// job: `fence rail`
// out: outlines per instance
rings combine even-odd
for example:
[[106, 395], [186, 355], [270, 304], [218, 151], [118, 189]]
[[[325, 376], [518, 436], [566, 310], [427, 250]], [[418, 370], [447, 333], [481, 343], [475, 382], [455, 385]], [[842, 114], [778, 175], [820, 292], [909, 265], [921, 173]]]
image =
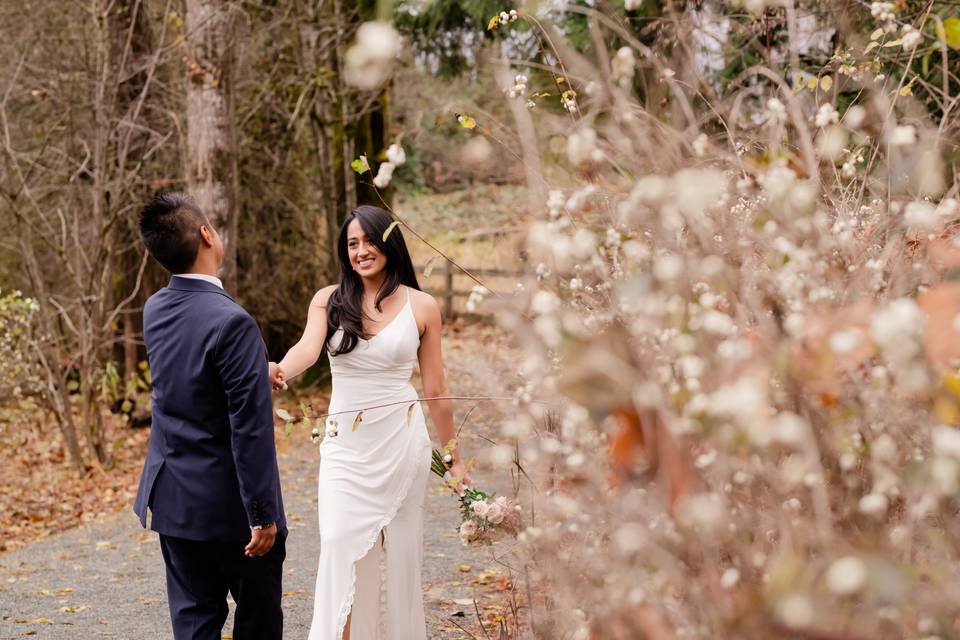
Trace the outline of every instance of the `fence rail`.
[[[442, 276], [442, 283], [439, 287], [432, 283], [424, 288], [430, 293], [443, 300], [444, 317], [452, 317], [454, 310], [454, 303], [456, 299], [469, 297], [472, 293], [471, 289], [457, 289], [455, 285], [455, 278], [469, 279], [468, 277], [450, 262], [445, 260], [443, 266], [433, 270], [428, 280], [433, 280], [435, 276]], [[500, 277], [522, 277], [525, 273], [518, 269], [488, 268], [479, 268], [463, 267], [468, 271], [473, 274], [481, 280], [485, 277], [495, 278]], [[426, 270], [426, 265], [415, 265], [416, 273], [422, 274]]]

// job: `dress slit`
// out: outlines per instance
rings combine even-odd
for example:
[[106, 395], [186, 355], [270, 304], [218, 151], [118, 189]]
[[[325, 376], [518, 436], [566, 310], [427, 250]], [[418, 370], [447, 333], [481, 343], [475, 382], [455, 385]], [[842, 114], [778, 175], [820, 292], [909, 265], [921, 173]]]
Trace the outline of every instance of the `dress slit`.
[[[379, 616], [380, 621], [377, 638], [387, 638], [383, 632], [386, 615], [387, 597], [385, 579], [387, 557], [386, 536], [386, 531], [408, 499], [408, 495], [419, 470], [416, 455], [407, 458], [408, 464], [401, 488], [392, 507], [383, 517], [374, 535], [369, 537], [370, 542], [364, 546], [363, 552], [351, 564], [351, 576], [350, 585], [340, 609], [340, 613], [337, 624], [336, 640], [342, 640], [347, 620], [354, 607], [355, 598], [357, 591], [357, 564], [365, 559], [375, 546], [379, 538], [384, 543], [381, 548], [380, 559], [381, 569], [379, 577], [380, 581]], [[351, 633], [351, 640], [367, 640], [357, 638]], [[407, 445], [412, 448], [412, 442]]]

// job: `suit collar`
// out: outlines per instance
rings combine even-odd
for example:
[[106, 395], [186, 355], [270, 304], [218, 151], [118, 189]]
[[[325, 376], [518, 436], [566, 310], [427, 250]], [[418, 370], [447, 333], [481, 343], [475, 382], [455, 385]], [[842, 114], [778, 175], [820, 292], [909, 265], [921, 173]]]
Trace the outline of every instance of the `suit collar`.
[[225, 296], [231, 300], [234, 299], [225, 290], [212, 283], [205, 280], [179, 277], [173, 274], [167, 288], [180, 291], [203, 292], [217, 293]]

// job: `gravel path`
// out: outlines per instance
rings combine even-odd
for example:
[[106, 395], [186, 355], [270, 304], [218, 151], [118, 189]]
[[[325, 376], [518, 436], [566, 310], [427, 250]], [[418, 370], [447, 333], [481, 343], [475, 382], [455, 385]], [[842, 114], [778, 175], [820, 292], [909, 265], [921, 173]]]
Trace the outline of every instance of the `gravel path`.
[[[98, 638], [159, 639], [171, 637], [162, 561], [156, 534], [142, 530], [131, 511], [104, 516], [100, 521], [35, 543], [0, 556], [0, 640], [27, 637], [73, 640]], [[454, 499], [432, 479], [427, 498], [424, 580], [429, 639], [470, 638], [453, 623], [480, 633], [471, 599], [490, 605], [498, 599], [494, 583], [504, 584], [503, 570], [490, 569], [492, 553], [504, 553], [503, 542], [490, 549], [463, 549], [455, 535], [459, 519]], [[316, 450], [299, 431], [289, 438], [278, 435], [282, 479], [290, 531], [284, 580], [285, 639], [306, 639], [311, 616], [314, 581], [319, 550], [316, 515]], [[500, 339], [486, 332], [482, 336], [470, 331], [446, 342], [450, 387], [458, 394], [492, 393], [489, 381], [501, 379], [492, 373], [507, 352]], [[509, 477], [501, 472], [494, 475], [482, 463], [472, 475], [479, 485], [509, 493]], [[474, 411], [470, 424], [475, 433], [491, 432], [498, 409]], [[223, 637], [229, 638], [232, 621], [228, 620]]]

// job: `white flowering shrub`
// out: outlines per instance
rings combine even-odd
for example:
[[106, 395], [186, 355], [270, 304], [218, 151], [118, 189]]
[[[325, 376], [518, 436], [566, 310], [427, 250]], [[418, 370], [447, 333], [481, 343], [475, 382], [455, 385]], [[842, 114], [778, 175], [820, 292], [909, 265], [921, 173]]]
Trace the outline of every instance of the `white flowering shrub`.
[[0, 364], [0, 404], [13, 404], [40, 390], [40, 370], [34, 358], [29, 342], [32, 315], [37, 309], [37, 301], [24, 297], [19, 291], [7, 292], [0, 291]]
[[[716, 39], [706, 46], [655, 52], [600, 12], [579, 8], [598, 34], [607, 27], [613, 55], [593, 60], [560, 43], [534, 62], [547, 66], [558, 90], [538, 99], [560, 104], [535, 124], [551, 131], [566, 129], [567, 177], [551, 179], [542, 219], [530, 228], [526, 243], [536, 279], [521, 310], [504, 320], [526, 350], [522, 368], [530, 382], [517, 395], [526, 411], [504, 426], [504, 437], [521, 441], [521, 461], [543, 492], [536, 523], [521, 535], [533, 582], [551, 594], [541, 613], [533, 602], [534, 631], [544, 637], [623, 638], [917, 637], [952, 633], [959, 613], [954, 576], [960, 567], [954, 522], [960, 494], [960, 287], [947, 278], [960, 263], [957, 185], [943, 153], [956, 144], [957, 114], [922, 108], [911, 89], [924, 80], [912, 72], [912, 55], [960, 57], [938, 34], [930, 15], [905, 16], [891, 3], [861, 17], [865, 46], [828, 24], [826, 56], [798, 56], [798, 23], [810, 32], [810, 7], [784, 9], [780, 4], [746, 3], [756, 18], [739, 16], [708, 3], [693, 23]], [[732, 43], [773, 24], [778, 46], [768, 63], [745, 68], [734, 82], [714, 82], [708, 74], [729, 64]], [[944, 80], [938, 98], [956, 100], [957, 78]], [[660, 27], [679, 39], [687, 28], [681, 17]], [[524, 79], [525, 94], [544, 78]], [[559, 36], [544, 26], [543, 41]]]
[[[904, 15], [899, 5], [868, 8], [859, 19], [865, 33], [841, 33], [812, 14], [813, 6], [785, 8], [779, 3], [746, 3], [752, 17], [709, 3], [660, 24], [660, 36], [678, 43], [655, 51], [599, 11], [575, 8], [611, 51], [599, 60], [566, 45], [541, 16], [520, 16], [547, 46], [532, 62], [549, 73], [520, 70], [506, 98], [534, 101], [538, 136], [564, 131], [566, 171], [534, 176], [547, 185], [542, 219], [531, 226], [526, 243], [534, 279], [516, 313], [502, 319], [524, 348], [522, 370], [530, 382], [517, 392], [523, 412], [504, 426], [503, 438], [520, 440], [522, 463], [542, 492], [536, 520], [520, 537], [532, 581], [550, 596], [530, 604], [537, 637], [666, 638], [855, 637], [898, 638], [950, 633], [959, 614], [954, 577], [960, 566], [953, 522], [960, 498], [960, 287], [946, 278], [960, 263], [956, 185], [943, 153], [955, 143], [957, 115], [922, 106], [914, 95], [924, 79], [911, 71], [915, 55], [960, 57], [940, 40], [930, 14]], [[734, 43], [766, 30], [775, 35], [776, 52], [728, 81], [717, 76], [735, 57]], [[947, 77], [937, 99], [955, 99], [958, 79]], [[691, 52], [678, 44], [693, 24]]]
[[[745, 1], [737, 3], [626, 2], [615, 15], [575, 3], [536, 15], [492, 16], [487, 28], [502, 37], [506, 98], [528, 107], [513, 110], [518, 131], [461, 113], [461, 126], [495, 144], [547, 139], [546, 145], [518, 144], [531, 190], [542, 189], [542, 209], [525, 236], [530, 278], [500, 319], [523, 349], [517, 416], [503, 424], [502, 440], [519, 442], [519, 463], [539, 496], [517, 549], [533, 587], [529, 618], [535, 638], [954, 638], [958, 622], [960, 470], [960, 286], [953, 279], [960, 262], [960, 207], [956, 198], [960, 25], [951, 4]], [[530, 60], [516, 61], [511, 34], [522, 26], [538, 47]]]

